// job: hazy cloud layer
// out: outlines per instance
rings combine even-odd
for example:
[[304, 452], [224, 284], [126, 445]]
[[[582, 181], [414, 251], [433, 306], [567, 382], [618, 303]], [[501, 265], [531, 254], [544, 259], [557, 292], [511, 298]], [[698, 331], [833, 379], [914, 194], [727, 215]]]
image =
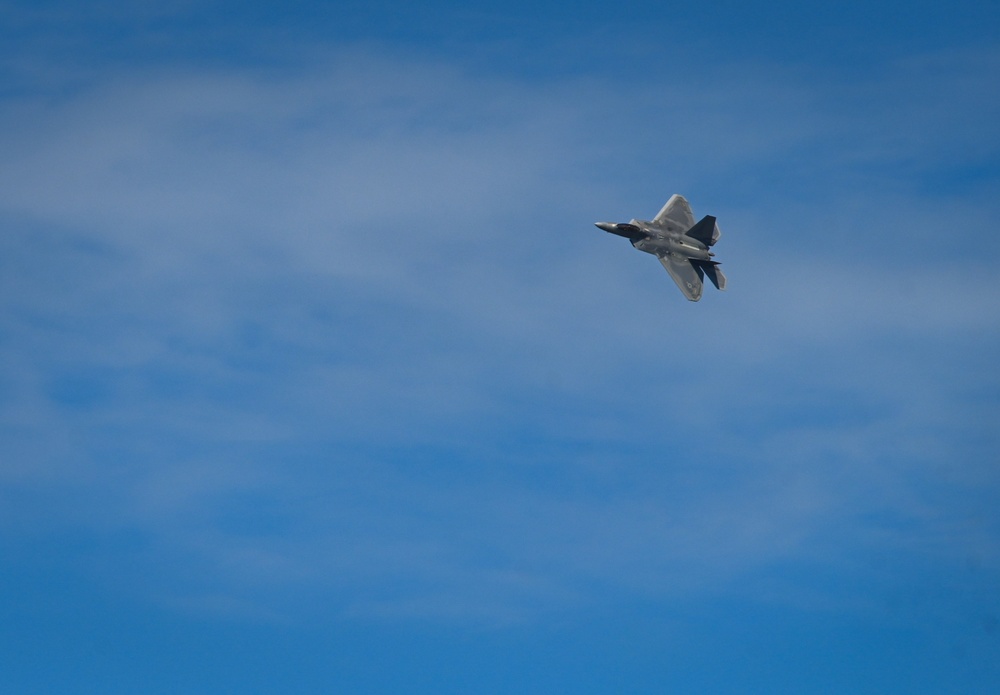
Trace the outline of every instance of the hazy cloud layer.
[[[624, 596], [753, 591], [824, 605], [860, 601], [849, 589], [822, 592], [770, 571], [787, 565], [869, 575], [864, 563], [890, 555], [900, 569], [880, 568], [875, 581], [892, 590], [912, 568], [976, 566], [975, 578], [956, 569], [958, 588], [1000, 571], [997, 541], [998, 301], [995, 282], [1000, 99], [992, 86], [996, 55], [932, 54], [886, 68], [865, 83], [817, 85], [799, 75], [742, 67], [723, 91], [677, 77], [638, 92], [593, 79], [528, 85], [358, 49], [301, 72], [137, 70], [10, 98], [1, 117], [0, 386], [2, 534], [12, 553], [43, 539], [80, 548], [85, 573], [187, 609], [287, 619], [318, 599], [338, 613], [506, 621]], [[593, 228], [593, 221], [652, 215], [675, 190], [689, 196], [697, 214], [718, 214], [724, 235], [717, 251], [731, 278], [731, 290], [689, 306], [655, 262]], [[971, 95], [967, 109], [941, 106]]]

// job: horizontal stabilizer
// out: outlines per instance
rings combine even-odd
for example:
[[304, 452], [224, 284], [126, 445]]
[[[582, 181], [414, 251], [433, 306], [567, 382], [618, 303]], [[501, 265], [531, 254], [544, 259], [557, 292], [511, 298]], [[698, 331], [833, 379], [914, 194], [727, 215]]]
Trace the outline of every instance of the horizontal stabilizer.
[[699, 272], [699, 275], [703, 274], [708, 277], [715, 287], [720, 290], [725, 290], [727, 279], [716, 261], [704, 261], [691, 259], [691, 262]]
[[715, 237], [716, 217], [707, 215], [684, 234], [701, 242], [707, 247], [712, 246], [716, 239]]

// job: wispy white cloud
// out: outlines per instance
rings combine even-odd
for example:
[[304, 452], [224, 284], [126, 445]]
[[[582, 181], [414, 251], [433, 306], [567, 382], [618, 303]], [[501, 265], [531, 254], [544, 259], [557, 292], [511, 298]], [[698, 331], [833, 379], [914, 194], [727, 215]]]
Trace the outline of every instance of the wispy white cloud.
[[[72, 94], [33, 94], [12, 99], [3, 117], [0, 209], [4, 222], [2, 397], [4, 497], [70, 499], [42, 529], [72, 523], [108, 539], [138, 533], [140, 550], [109, 544], [107, 567], [133, 581], [120, 556], [138, 557], [149, 590], [179, 604], [281, 613], [303, 592], [332, 599], [338, 610], [383, 615], [463, 615], [499, 621], [631, 590], [659, 596], [722, 588], [775, 562], [793, 562], [817, 542], [838, 557], [871, 533], [873, 512], [912, 522], [914, 533], [940, 533], [996, 562], [995, 534], [961, 532], [962, 512], [932, 489], [943, 480], [956, 491], [999, 483], [989, 457], [996, 404], [997, 291], [988, 281], [995, 246], [976, 256], [943, 222], [961, 229], [998, 222], [996, 203], [977, 194], [928, 199], [908, 161], [980, 164], [954, 154], [977, 139], [997, 143], [988, 121], [924, 104], [923, 94], [965, 94], [989, 74], [952, 55], [919, 65], [936, 83], [913, 89], [914, 68], [904, 66], [857, 91], [816, 89], [795, 77], [752, 74], [711, 89], [685, 79], [636, 92], [597, 82], [526, 85], [358, 50], [298, 74], [163, 72], [116, 74]], [[731, 291], [689, 306], [656, 264], [592, 229], [594, 219], [650, 215], [675, 188], [724, 222], [719, 253], [732, 278]], [[8, 534], [25, 531], [37, 512], [26, 502], [4, 513]], [[889, 193], [860, 194], [884, 165]], [[914, 114], [896, 139], [886, 142], [902, 110]], [[910, 241], [917, 245], [894, 263], [885, 254]], [[997, 102], [979, 92], [981, 114]], [[886, 100], [862, 106], [876, 88]], [[812, 186], [795, 180], [816, 170]]]

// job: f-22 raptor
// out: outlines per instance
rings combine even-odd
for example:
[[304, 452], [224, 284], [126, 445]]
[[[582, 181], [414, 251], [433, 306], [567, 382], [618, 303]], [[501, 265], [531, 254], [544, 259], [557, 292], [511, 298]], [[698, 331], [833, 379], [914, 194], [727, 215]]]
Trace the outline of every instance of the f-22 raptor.
[[596, 226], [604, 231], [627, 238], [635, 248], [656, 256], [689, 301], [697, 301], [702, 297], [704, 275], [708, 277], [718, 290], [725, 290], [726, 278], [710, 249], [719, 240], [721, 233], [714, 216], [708, 215], [695, 224], [690, 204], [682, 195], [674, 194], [655, 217], [649, 221], [633, 219], [628, 223], [597, 222]]

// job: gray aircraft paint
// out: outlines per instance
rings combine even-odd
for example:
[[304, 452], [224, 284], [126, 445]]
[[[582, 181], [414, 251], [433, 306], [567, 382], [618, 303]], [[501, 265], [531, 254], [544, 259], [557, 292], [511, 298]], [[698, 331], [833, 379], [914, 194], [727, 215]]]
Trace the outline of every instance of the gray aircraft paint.
[[655, 217], [649, 221], [633, 219], [628, 223], [598, 222], [596, 226], [605, 231], [629, 239], [635, 248], [656, 256], [686, 297], [692, 301], [699, 301], [703, 290], [703, 278], [707, 275], [717, 289], [724, 290], [726, 286], [726, 278], [710, 249], [722, 236], [714, 216], [706, 216], [696, 223], [689, 203], [682, 195], [674, 194]]

